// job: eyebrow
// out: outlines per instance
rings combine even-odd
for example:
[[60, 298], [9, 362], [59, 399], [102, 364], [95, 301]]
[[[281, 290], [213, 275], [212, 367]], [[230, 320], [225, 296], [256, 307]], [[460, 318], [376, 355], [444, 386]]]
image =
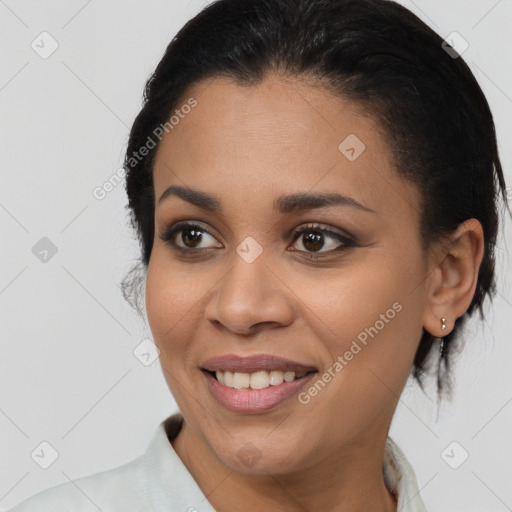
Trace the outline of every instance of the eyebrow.
[[[277, 198], [274, 202], [274, 210], [282, 214], [294, 213], [333, 205], [350, 206], [365, 211], [376, 213], [375, 211], [363, 205], [351, 197], [335, 193], [296, 193]], [[186, 187], [178, 186], [170, 186], [163, 192], [158, 201], [159, 204], [171, 196], [176, 196], [200, 208], [213, 213], [223, 213], [221, 202], [214, 196], [205, 192]]]

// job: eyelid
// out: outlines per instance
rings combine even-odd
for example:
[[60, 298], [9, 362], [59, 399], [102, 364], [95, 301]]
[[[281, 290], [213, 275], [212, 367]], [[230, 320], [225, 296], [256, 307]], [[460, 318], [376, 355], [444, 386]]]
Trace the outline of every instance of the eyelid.
[[289, 234], [295, 235], [300, 234], [308, 229], [313, 230], [317, 230], [323, 233], [326, 233], [335, 237], [339, 237], [345, 240], [355, 240], [355, 237], [347, 232], [338, 228], [333, 227], [327, 224], [316, 222], [309, 222], [291, 230]]
[[166, 222], [159, 231], [160, 237], [168, 235], [171, 231], [174, 232], [181, 228], [182, 229], [184, 228], [197, 227], [208, 234], [217, 238], [210, 229], [202, 225], [202, 222], [192, 219], [191, 220], [175, 221], [177, 222], [167, 224]]

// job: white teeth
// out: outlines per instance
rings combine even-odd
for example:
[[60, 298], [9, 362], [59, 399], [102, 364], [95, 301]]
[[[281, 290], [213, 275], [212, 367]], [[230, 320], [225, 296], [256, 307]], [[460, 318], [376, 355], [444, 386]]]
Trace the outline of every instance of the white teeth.
[[293, 372], [286, 372], [285, 374], [284, 372], [284, 377], [283, 377], [286, 382], [292, 382], [295, 378], [295, 373]]
[[233, 379], [234, 375], [233, 372], [225, 371], [227, 372], [216, 372], [218, 373], [216, 374], [223, 373], [223, 379], [222, 383], [226, 385], [226, 386], [233, 387]]
[[279, 371], [271, 371], [270, 374], [270, 384], [273, 385], [278, 385], [282, 383], [284, 379], [283, 378], [283, 372]]
[[269, 376], [268, 372], [264, 371], [261, 371], [250, 374], [250, 387], [253, 389], [261, 389], [269, 387]]
[[292, 371], [283, 372], [281, 371], [259, 371], [251, 373], [215, 371], [215, 374], [218, 381], [225, 386], [237, 389], [245, 389], [249, 388], [254, 389], [263, 389], [272, 385], [274, 386], [282, 384], [284, 382], [291, 382], [306, 375], [308, 372], [304, 372], [296, 374]]
[[250, 374], [248, 373], [243, 373], [235, 372], [233, 378], [233, 387], [236, 389], [245, 389], [250, 387]]

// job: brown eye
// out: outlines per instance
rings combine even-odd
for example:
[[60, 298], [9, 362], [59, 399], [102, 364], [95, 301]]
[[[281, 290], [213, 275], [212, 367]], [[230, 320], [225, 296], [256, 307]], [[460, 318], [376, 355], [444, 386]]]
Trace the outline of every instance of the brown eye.
[[307, 231], [302, 233], [302, 243], [305, 248], [310, 251], [319, 251], [323, 247], [324, 243], [323, 239], [324, 235], [322, 233], [313, 231]]
[[209, 238], [216, 241], [215, 237], [204, 228], [195, 224], [185, 223], [181, 223], [172, 227], [168, 230], [160, 234], [161, 240], [172, 245], [178, 249], [186, 250], [205, 249], [213, 247], [219, 247], [218, 241], [216, 244], [204, 247], [200, 247], [202, 243], [207, 243], [208, 239]]
[[323, 256], [327, 256], [331, 253], [342, 251], [347, 249], [356, 245], [354, 240], [342, 234], [329, 229], [320, 227], [316, 225], [309, 225], [297, 230], [294, 234], [293, 241], [301, 242], [298, 248], [299, 252], [304, 252], [311, 256], [315, 253], [319, 253]]
[[180, 238], [183, 243], [186, 247], [196, 248], [196, 246], [200, 244], [203, 236], [201, 231], [193, 228], [189, 228], [181, 230], [181, 234]]

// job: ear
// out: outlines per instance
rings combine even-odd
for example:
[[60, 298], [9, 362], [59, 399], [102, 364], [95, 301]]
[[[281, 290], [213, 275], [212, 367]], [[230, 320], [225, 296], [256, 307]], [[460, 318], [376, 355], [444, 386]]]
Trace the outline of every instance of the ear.
[[[464, 314], [472, 301], [478, 280], [478, 274], [484, 252], [484, 239], [483, 228], [477, 219], [471, 218], [460, 224], [454, 233], [434, 251], [433, 263], [430, 269], [427, 291], [427, 302], [423, 319], [423, 328], [436, 337], [446, 336], [452, 330], [456, 319]], [[447, 329], [441, 330], [441, 320], [444, 316]]]

